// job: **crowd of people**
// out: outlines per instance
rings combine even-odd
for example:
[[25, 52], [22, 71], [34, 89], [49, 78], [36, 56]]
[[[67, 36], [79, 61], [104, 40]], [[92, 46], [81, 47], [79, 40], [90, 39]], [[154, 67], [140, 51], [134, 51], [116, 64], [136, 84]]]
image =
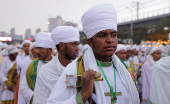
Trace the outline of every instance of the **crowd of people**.
[[169, 82], [170, 80], [170, 45], [159, 47], [155, 45], [151, 47], [146, 44], [135, 45], [118, 44], [117, 36], [117, 16], [116, 11], [112, 4], [98, 4], [86, 11], [83, 15], [81, 20], [82, 22], [83, 30], [87, 37], [87, 44], [83, 45], [79, 44], [80, 40], [80, 36], [77, 28], [70, 26], [59, 26], [53, 29], [50, 33], [44, 32], [40, 32], [35, 35], [35, 43], [28, 40], [24, 40], [21, 45], [19, 44], [16, 46], [3, 43], [0, 44], [1, 49], [0, 54], [0, 104], [141, 104], [170, 104], [170, 90], [168, 89], [170, 86]]

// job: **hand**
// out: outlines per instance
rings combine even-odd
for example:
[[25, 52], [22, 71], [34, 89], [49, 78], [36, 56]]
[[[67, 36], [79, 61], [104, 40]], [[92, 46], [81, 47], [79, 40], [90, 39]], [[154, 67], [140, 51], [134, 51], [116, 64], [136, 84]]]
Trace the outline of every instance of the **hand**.
[[14, 92], [15, 90], [15, 86], [10, 85], [6, 87], [8, 88], [7, 89]]
[[93, 91], [93, 86], [95, 74], [98, 72], [95, 71], [90, 69], [84, 73], [82, 77], [82, 83], [81, 96], [84, 103], [85, 103], [86, 100], [92, 95]]

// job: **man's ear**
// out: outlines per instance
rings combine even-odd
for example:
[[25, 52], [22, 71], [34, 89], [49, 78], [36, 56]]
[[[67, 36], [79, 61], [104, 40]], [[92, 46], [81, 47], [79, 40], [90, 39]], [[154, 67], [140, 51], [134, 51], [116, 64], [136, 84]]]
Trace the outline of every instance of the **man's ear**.
[[91, 39], [87, 39], [87, 43], [92, 49], [93, 47], [93, 40], [90, 38]]
[[65, 44], [61, 42], [59, 44], [59, 50], [62, 49], [60, 50], [65, 50]]

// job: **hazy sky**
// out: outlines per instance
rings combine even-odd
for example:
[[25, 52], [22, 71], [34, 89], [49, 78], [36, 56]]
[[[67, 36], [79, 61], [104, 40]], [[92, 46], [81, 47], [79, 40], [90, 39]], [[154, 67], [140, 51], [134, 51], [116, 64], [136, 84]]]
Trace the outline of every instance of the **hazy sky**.
[[140, 12], [138, 13], [142, 14], [142, 12], [146, 12], [154, 10], [161, 8], [164, 8], [169, 6], [169, 2], [170, 0], [0, 0], [0, 31], [4, 31], [8, 33], [10, 33], [10, 29], [14, 27], [15, 29], [15, 33], [20, 35], [24, 35], [27, 28], [31, 28], [32, 32], [33, 36], [34, 35], [37, 28], [41, 28], [41, 31], [46, 31], [48, 30], [48, 26], [47, 24], [49, 16], [54, 18], [59, 15], [66, 21], [71, 21], [77, 23], [78, 23], [78, 29], [81, 30], [81, 17], [85, 11], [91, 7], [96, 4], [103, 3], [112, 3], [115, 7], [117, 11], [118, 16], [118, 20], [124, 17], [129, 17], [130, 19], [131, 14], [130, 9], [129, 11], [126, 7], [132, 8], [131, 9], [133, 10], [133, 14], [136, 15], [136, 7], [135, 2], [139, 1], [140, 3]]

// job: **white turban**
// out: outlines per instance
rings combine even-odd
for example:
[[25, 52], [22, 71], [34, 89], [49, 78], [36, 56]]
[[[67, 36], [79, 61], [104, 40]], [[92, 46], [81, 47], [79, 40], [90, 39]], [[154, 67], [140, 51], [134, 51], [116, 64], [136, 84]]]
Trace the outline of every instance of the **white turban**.
[[96, 34], [101, 31], [108, 29], [116, 30], [117, 32], [117, 14], [115, 9], [113, 5], [111, 4], [98, 4], [100, 5], [96, 5], [92, 7], [92, 8], [85, 12], [81, 19], [83, 28], [84, 31], [87, 36], [88, 39], [93, 37]]
[[126, 45], [126, 50], [132, 50], [130, 45]]
[[7, 45], [2, 45], [2, 48], [7, 48], [9, 46]]
[[151, 54], [152, 54], [158, 50], [161, 50], [159, 47], [155, 46], [151, 48], [150, 53]]
[[77, 41], [79, 41], [80, 34], [79, 33], [78, 29], [71, 26], [59, 26], [57, 27], [52, 30], [51, 37], [55, 44], [56, 45], [57, 45], [61, 42], [66, 43]]
[[141, 50], [141, 51], [146, 52], [146, 47], [142, 47]]
[[133, 45], [131, 49], [131, 50], [135, 50], [137, 47], [137, 45]]
[[119, 44], [118, 43], [117, 48], [115, 53], [119, 51], [123, 50], [127, 51], [125, 46], [121, 44]]
[[22, 48], [24, 44], [27, 43], [31, 44], [32, 42], [29, 40], [24, 40], [22, 43]]
[[14, 46], [10, 46], [9, 48], [8, 46], [8, 54], [12, 54], [17, 53], [19, 52], [18, 48]]
[[36, 47], [49, 48], [50, 48], [54, 49], [55, 47], [53, 40], [51, 38], [51, 33], [41, 32], [40, 32], [36, 34], [35, 39], [36, 43]]

